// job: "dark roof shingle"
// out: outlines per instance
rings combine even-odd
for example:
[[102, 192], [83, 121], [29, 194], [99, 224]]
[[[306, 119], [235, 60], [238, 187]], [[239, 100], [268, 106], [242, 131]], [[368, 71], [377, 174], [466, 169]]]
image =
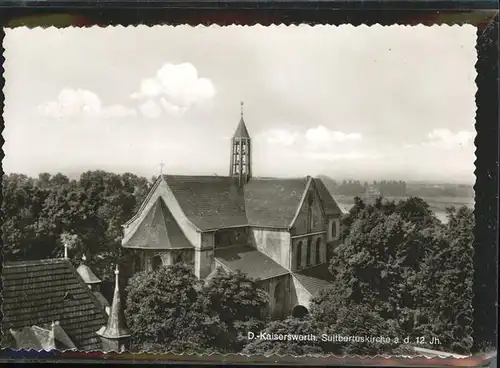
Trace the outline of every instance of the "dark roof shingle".
[[245, 203], [242, 190], [238, 185], [234, 178], [219, 176], [192, 176], [164, 175], [165, 180], [188, 219], [195, 225], [202, 230], [208, 230], [236, 226], [244, 226], [248, 224], [245, 212]]
[[240, 246], [238, 247], [233, 247], [218, 249], [215, 252], [214, 258], [231, 271], [234, 272], [239, 270], [251, 278], [263, 280], [290, 273], [289, 271], [267, 256], [256, 249], [248, 246]]
[[328, 271], [328, 262], [320, 265], [316, 266], [297, 272], [293, 273], [293, 275], [304, 287], [312, 296], [316, 296], [320, 291], [331, 285], [333, 278], [332, 274]]
[[102, 348], [100, 340], [96, 333], [106, 322], [106, 315], [90, 289], [86, 285], [69, 261], [64, 259], [53, 259], [25, 262], [6, 263], [3, 267], [2, 277], [4, 285], [3, 294], [3, 311], [4, 315], [2, 323], [4, 332], [10, 329], [17, 330], [34, 325], [39, 326], [59, 321], [61, 327], [80, 350], [98, 350]]
[[252, 178], [244, 187], [244, 191], [247, 217], [250, 226], [259, 226], [283, 228], [290, 226], [296, 214], [302, 199], [309, 178], [299, 178], [282, 179], [274, 178]]
[[[197, 176], [163, 175], [165, 180], [188, 219], [201, 230], [205, 231], [231, 227], [246, 226], [284, 228], [290, 227], [298, 210], [310, 177], [294, 178], [252, 178], [241, 188], [235, 178], [224, 176]], [[335, 201], [320, 179], [313, 179], [317, 189], [326, 214], [331, 215], [340, 214], [340, 210]]]
[[338, 215], [343, 214], [330, 192], [327, 188], [322, 180], [318, 178], [314, 178], [314, 182], [322, 203], [324, 211], [327, 216]]
[[123, 243], [123, 246], [129, 248], [151, 249], [182, 248], [193, 247], [187, 238], [174, 217], [162, 199], [158, 198], [145, 217], [135, 230], [131, 237]]

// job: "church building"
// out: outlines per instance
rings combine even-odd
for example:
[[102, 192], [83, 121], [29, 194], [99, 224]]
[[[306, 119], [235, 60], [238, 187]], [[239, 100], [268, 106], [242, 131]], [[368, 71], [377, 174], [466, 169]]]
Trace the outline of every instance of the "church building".
[[183, 262], [192, 265], [196, 276], [204, 280], [218, 269], [227, 272], [241, 271], [259, 281], [261, 287], [269, 293], [271, 318], [284, 318], [291, 313], [309, 308], [310, 299], [332, 282], [328, 267], [331, 251], [339, 240], [341, 210], [321, 180], [310, 176], [294, 178], [254, 177], [252, 173], [252, 142], [245, 123], [242, 110], [239, 123], [232, 139], [228, 160], [229, 171], [227, 176], [202, 176], [160, 175], [136, 215], [124, 225], [123, 247], [137, 250], [138, 256], [134, 271], [152, 270], [160, 266]]

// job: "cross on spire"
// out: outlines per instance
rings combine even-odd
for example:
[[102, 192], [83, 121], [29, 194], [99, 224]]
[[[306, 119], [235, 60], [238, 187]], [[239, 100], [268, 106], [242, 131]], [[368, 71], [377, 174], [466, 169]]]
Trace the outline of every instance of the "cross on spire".
[[240, 103], [240, 112], [242, 118], [243, 116], [243, 109], [244, 103], [242, 100]]
[[165, 165], [162, 161], [160, 164], [160, 175], [163, 175], [163, 169]]

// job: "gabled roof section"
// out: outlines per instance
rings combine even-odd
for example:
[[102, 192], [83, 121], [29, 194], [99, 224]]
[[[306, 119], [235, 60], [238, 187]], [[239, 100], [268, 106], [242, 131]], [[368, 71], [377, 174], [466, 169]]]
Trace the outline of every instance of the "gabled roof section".
[[218, 261], [224, 266], [228, 268], [230, 271], [235, 272], [239, 270], [251, 278], [263, 280], [276, 277], [290, 273], [289, 271], [261, 252], [254, 248], [247, 246], [240, 246], [238, 247], [232, 247], [216, 249], [214, 257]]
[[[187, 219], [201, 231], [209, 231], [224, 228], [249, 226], [287, 229], [291, 226], [303, 199], [309, 180], [313, 180], [325, 212], [327, 216], [341, 214], [339, 207], [321, 180], [308, 177], [294, 178], [251, 178], [242, 189], [234, 178], [226, 176], [202, 176], [164, 175], [160, 177], [165, 181]], [[158, 240], [174, 234], [183, 234], [179, 226], [163, 201], [154, 204], [142, 224], [135, 225], [130, 230], [133, 235], [127, 235], [124, 247], [143, 248], [145, 244], [157, 244], [146, 247], [154, 249], [165, 249], [164, 245], [158, 244], [183, 244], [187, 247], [192, 246], [187, 239], [172, 241], [170, 243]], [[169, 223], [168, 218], [177, 225], [172, 230], [151, 226], [153, 224]], [[161, 179], [159, 179], [152, 188], [140, 211], [145, 211], [146, 205]], [[128, 224], [140, 217], [138, 213]], [[163, 215], [158, 211], [161, 205]], [[147, 241], [148, 237], [153, 237]]]
[[61, 327], [79, 350], [102, 350], [101, 342], [96, 332], [106, 321], [106, 314], [90, 290], [67, 258], [35, 261], [7, 263], [3, 266], [2, 275], [4, 285], [3, 294], [3, 317], [2, 324], [4, 332], [10, 329], [19, 331], [26, 327], [46, 325], [58, 320]]
[[233, 177], [219, 176], [196, 176], [164, 175], [167, 184], [174, 195], [182, 210], [189, 220], [202, 231], [212, 230], [222, 228], [242, 226], [246, 226], [248, 223], [245, 212], [245, 202], [242, 189], [238, 185], [237, 181]]
[[143, 201], [140, 207], [132, 218], [128, 220], [125, 224], [122, 225], [122, 227], [126, 227], [136, 220], [144, 210], [146, 206], [151, 198], [151, 197], [161, 182], [162, 180], [162, 176], [160, 175], [153, 184], [146, 197]]
[[150, 209], [140, 224], [135, 228], [134, 232], [123, 245], [125, 248], [151, 249], [169, 249], [193, 247], [187, 238], [172, 214], [161, 197], [159, 197]]
[[241, 117], [239, 123], [235, 132], [233, 136], [233, 139], [244, 138], [250, 139], [250, 135], [249, 134], [245, 123], [243, 117]]
[[326, 216], [333, 216], [342, 214], [341, 210], [328, 189], [327, 188], [324, 183], [320, 178], [314, 178], [315, 187], [318, 193]]
[[304, 192], [306, 189], [308, 181], [307, 177], [301, 178], [285, 178], [281, 179], [275, 178], [251, 178], [244, 188], [247, 218], [250, 226], [257, 226], [283, 228], [288, 228], [292, 222], [300, 205]]
[[293, 275], [304, 287], [312, 296], [316, 296], [322, 290], [330, 286], [333, 281], [333, 275], [329, 272], [328, 267], [328, 262], [320, 265], [316, 266], [297, 272], [293, 273]]

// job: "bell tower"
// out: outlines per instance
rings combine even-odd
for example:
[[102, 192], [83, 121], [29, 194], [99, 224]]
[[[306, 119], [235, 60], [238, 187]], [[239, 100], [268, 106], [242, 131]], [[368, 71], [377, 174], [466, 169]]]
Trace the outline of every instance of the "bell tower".
[[243, 102], [241, 102], [241, 117], [237, 128], [233, 136], [231, 146], [230, 171], [229, 175], [238, 179], [240, 185], [247, 183], [251, 176], [251, 140], [243, 118]]

